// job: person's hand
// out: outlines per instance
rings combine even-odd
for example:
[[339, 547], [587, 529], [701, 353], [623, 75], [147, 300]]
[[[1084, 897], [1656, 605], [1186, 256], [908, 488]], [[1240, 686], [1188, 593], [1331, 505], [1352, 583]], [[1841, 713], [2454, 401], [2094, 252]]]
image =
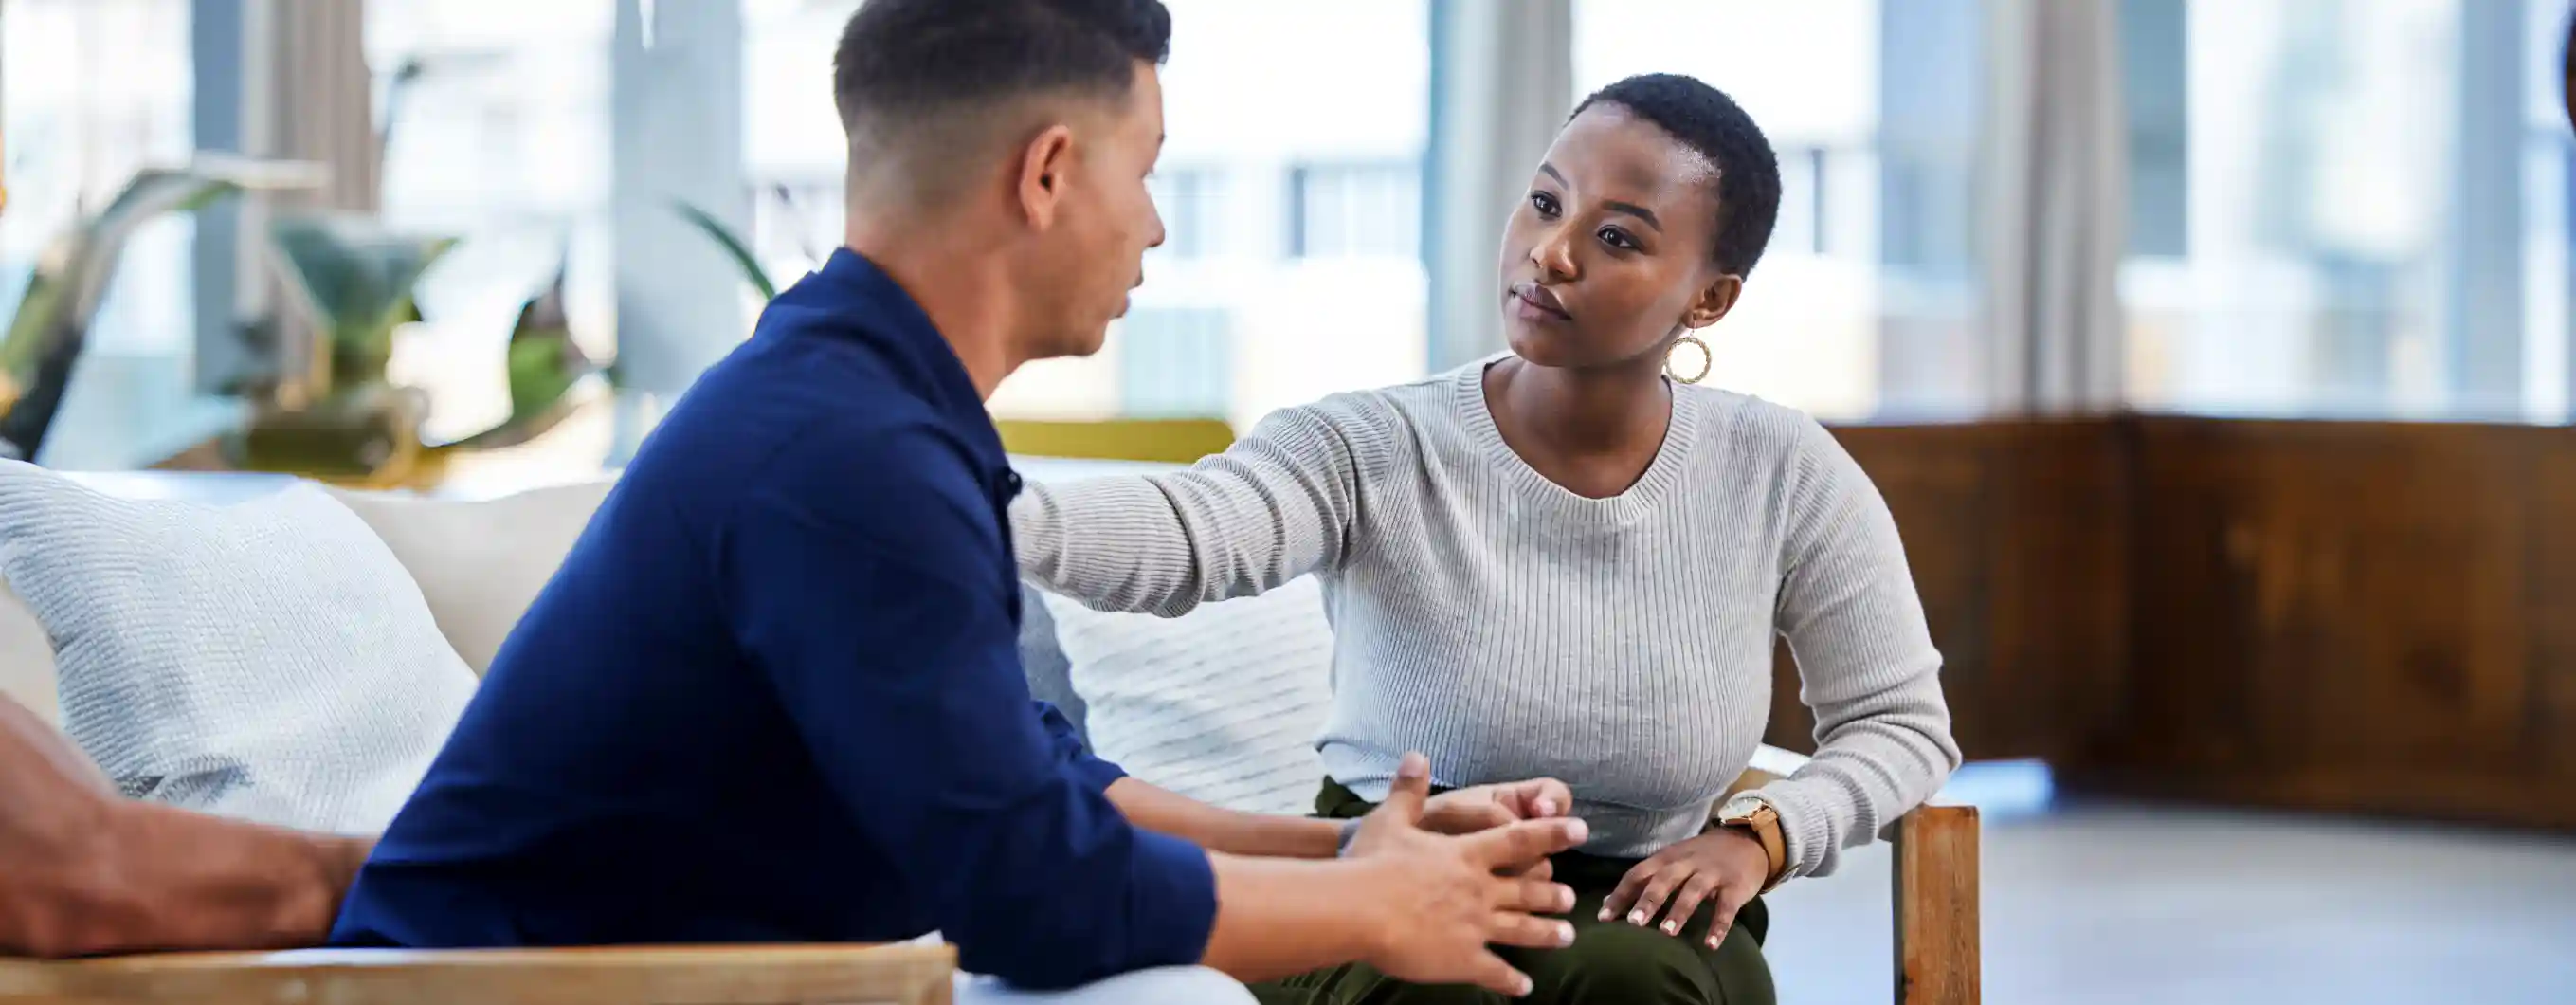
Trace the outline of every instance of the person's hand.
[[1493, 945], [1556, 949], [1571, 944], [1574, 930], [1568, 922], [1537, 916], [1571, 910], [1575, 897], [1569, 886], [1522, 875], [1551, 855], [1579, 845], [1588, 835], [1580, 820], [1553, 818], [1516, 821], [1465, 836], [1442, 836], [1422, 828], [1428, 797], [1428, 766], [1420, 754], [1407, 754], [1386, 801], [1363, 821], [1349, 857], [1377, 868], [1384, 895], [1368, 963], [1395, 979], [1422, 984], [1471, 984], [1515, 997], [1529, 993], [1531, 980], [1490, 951]]
[[1463, 788], [1432, 797], [1426, 803], [1421, 826], [1436, 833], [1459, 835], [1474, 833], [1519, 821], [1550, 818], [1569, 814], [1573, 801], [1570, 789], [1562, 782], [1549, 777], [1524, 781]]
[[1608, 921], [1624, 916], [1629, 923], [1641, 926], [1654, 925], [1667, 934], [1678, 935], [1703, 903], [1714, 900], [1715, 914], [1707, 935], [1711, 949], [1723, 941], [1738, 911], [1762, 890], [1769, 877], [1770, 860], [1757, 839], [1734, 828], [1719, 828], [1672, 846], [1633, 867], [1605, 900], [1599, 920]]

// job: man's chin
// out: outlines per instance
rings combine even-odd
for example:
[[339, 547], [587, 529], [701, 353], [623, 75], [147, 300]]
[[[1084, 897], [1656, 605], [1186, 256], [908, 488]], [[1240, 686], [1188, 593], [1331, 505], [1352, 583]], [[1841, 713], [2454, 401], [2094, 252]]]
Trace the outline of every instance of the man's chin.
[[1086, 332], [1070, 334], [1043, 354], [1040, 358], [1079, 358], [1097, 355], [1105, 346], [1109, 331], [1104, 327]]

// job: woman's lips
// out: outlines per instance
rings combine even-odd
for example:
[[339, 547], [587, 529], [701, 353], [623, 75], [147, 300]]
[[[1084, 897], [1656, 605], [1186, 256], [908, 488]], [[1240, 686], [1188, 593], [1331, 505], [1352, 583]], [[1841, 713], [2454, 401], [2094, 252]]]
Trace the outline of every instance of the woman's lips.
[[1551, 291], [1533, 282], [1522, 282], [1511, 287], [1510, 294], [1516, 314], [1532, 319], [1570, 320], [1570, 315]]

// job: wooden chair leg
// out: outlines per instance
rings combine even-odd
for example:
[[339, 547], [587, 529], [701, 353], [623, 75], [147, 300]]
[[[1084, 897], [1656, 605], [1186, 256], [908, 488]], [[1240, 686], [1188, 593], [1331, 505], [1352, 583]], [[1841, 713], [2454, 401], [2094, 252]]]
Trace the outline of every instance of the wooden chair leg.
[[1980, 827], [1977, 810], [1971, 806], [1924, 806], [1900, 819], [1894, 843], [1894, 940], [1896, 971], [1895, 999], [1899, 1005], [1976, 1005], [1981, 995], [1979, 896]]

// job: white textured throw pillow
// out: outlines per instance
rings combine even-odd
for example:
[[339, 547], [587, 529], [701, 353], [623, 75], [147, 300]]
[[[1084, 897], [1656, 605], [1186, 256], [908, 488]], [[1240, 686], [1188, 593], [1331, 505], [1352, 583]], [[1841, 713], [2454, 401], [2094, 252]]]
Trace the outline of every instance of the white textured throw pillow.
[[440, 634], [416, 583], [362, 519], [309, 482], [230, 506], [110, 497], [29, 464], [0, 460], [0, 571], [52, 637], [65, 730], [130, 796], [278, 826], [357, 834], [381, 832], [415, 787], [471, 697], [477, 679]]
[[1258, 596], [1202, 605], [1178, 619], [1094, 611], [1064, 597], [1041, 592], [1071, 668], [1072, 685], [1087, 706], [1086, 730], [1093, 750], [1138, 779], [1212, 804], [1247, 812], [1301, 815], [1311, 812], [1325, 773], [1314, 745], [1330, 706], [1332, 637], [1317, 581], [1309, 575]]

